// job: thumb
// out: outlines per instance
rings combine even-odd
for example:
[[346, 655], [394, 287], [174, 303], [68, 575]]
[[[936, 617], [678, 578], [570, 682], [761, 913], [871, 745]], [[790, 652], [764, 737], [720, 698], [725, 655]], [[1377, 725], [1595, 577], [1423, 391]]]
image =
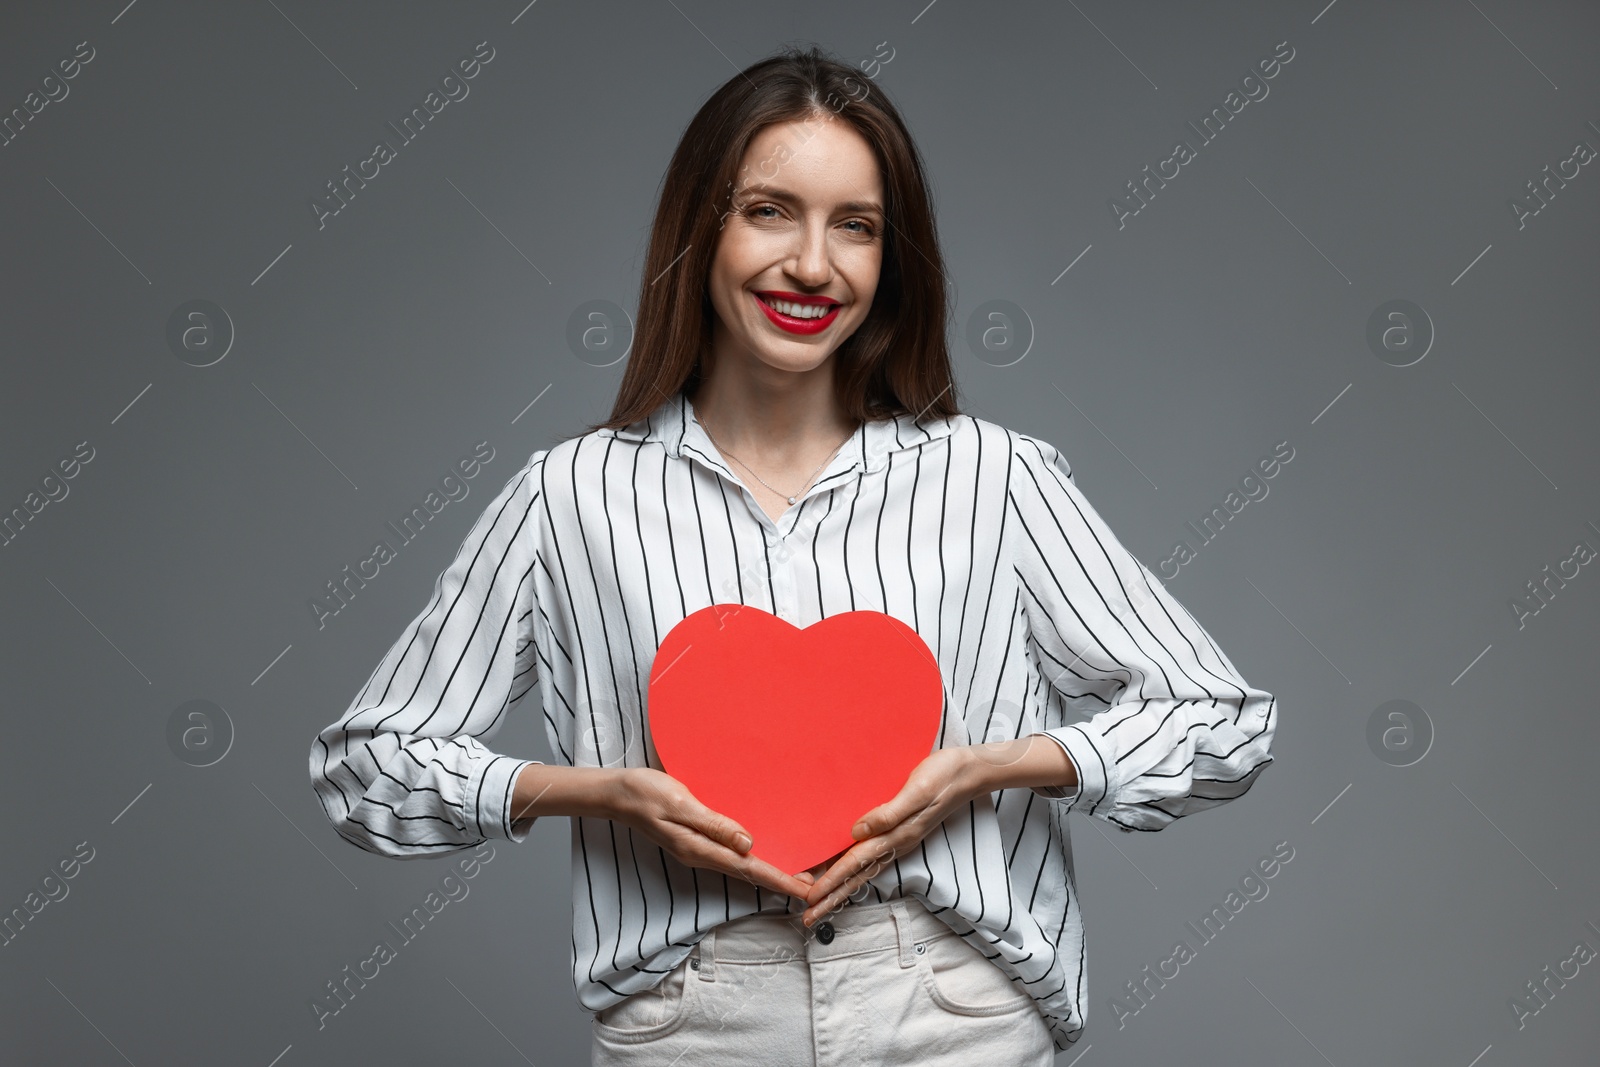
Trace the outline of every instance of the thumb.
[[742, 855], [748, 853], [753, 843], [751, 836], [738, 823], [727, 817], [713, 814], [709, 826], [703, 831], [712, 839]]
[[859, 818], [852, 828], [852, 837], [859, 841], [880, 833], [896, 824], [898, 820], [894, 817], [891, 804], [883, 804], [872, 809]]
[[729, 817], [712, 809], [691, 794], [683, 799], [677, 810], [677, 821], [704, 836], [742, 855], [748, 853], [752, 843], [751, 835], [739, 824]]

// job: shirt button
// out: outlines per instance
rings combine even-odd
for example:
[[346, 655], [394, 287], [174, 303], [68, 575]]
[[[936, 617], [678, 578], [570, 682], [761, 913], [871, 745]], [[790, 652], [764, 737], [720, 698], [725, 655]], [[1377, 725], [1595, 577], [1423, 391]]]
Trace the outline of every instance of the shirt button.
[[834, 938], [834, 929], [830, 922], [825, 921], [817, 926], [816, 931], [817, 939], [824, 945], [831, 943]]

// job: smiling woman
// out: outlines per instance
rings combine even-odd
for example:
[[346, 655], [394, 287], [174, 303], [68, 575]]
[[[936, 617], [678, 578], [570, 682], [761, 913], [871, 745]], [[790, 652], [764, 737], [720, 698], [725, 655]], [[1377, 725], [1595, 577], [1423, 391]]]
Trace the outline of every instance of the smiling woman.
[[[945, 335], [946, 281], [923, 163], [906, 126], [881, 90], [866, 94], [858, 71], [814, 53], [803, 62], [793, 55], [760, 62], [726, 82], [690, 121], [668, 165], [642, 274], [635, 352], [649, 356], [630, 360], [606, 427], [621, 427], [645, 417], [661, 402], [663, 382], [681, 382], [692, 395], [733, 349], [756, 350], [785, 390], [801, 383], [809, 396], [831, 393], [839, 430], [906, 410], [937, 419], [957, 413]], [[780, 442], [797, 436], [795, 423], [769, 407], [762, 422]], [[830, 317], [816, 318], [796, 304], [839, 305]], [[730, 425], [720, 440], [736, 450], [747, 435]], [[762, 295], [791, 304], [770, 316]], [[696, 410], [705, 415], [715, 403], [705, 398]], [[790, 458], [791, 448], [778, 448], [772, 459]], [[782, 374], [798, 370], [812, 372], [799, 379]]]
[[[924, 167], [903, 120], [878, 83], [866, 94], [855, 70], [814, 50], [782, 52], [730, 77], [697, 111], [668, 164], [642, 273], [635, 342], [609, 419], [531, 456], [488, 506], [420, 613], [345, 711], [312, 744], [311, 777], [333, 825], [355, 845], [396, 858], [441, 855], [496, 837], [523, 842], [537, 816], [569, 816], [572, 839], [572, 975], [579, 1002], [594, 1014], [594, 1065], [1000, 1064], [1041, 1067], [1082, 1035], [1088, 994], [1083, 920], [1074, 886], [1066, 813], [1076, 810], [1122, 831], [1152, 831], [1245, 794], [1271, 759], [1276, 700], [1239, 676], [1208, 633], [1120, 543], [1074, 484], [1068, 460], [1049, 443], [959, 411], [947, 346], [946, 281]], [[939, 675], [937, 740], [895, 793], [834, 838], [854, 842], [806, 872], [765, 862], [735, 813], [713, 810], [665, 769], [651, 739], [649, 696], [660, 651], [684, 619], [722, 603], [769, 614], [777, 634], [857, 611], [887, 614]], [[844, 746], [849, 759], [872, 760], [849, 736], [807, 736], [805, 720], [769, 697], [779, 672], [741, 659], [718, 707], [790, 731], [795, 746]], [[738, 746], [744, 780], [783, 782], [788, 802], [816, 813], [816, 781], [748, 745]], [[543, 764], [486, 747], [512, 714], [541, 714], [555, 759]], [[863, 739], [886, 723], [885, 702], [859, 697], [841, 713]], [[791, 654], [782, 668], [823, 673], [836, 665]]]

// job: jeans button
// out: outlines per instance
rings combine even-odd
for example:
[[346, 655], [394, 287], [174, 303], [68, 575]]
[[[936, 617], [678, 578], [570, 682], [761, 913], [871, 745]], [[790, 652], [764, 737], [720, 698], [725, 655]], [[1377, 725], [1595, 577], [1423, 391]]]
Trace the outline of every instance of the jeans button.
[[817, 926], [816, 931], [817, 939], [824, 945], [831, 943], [834, 938], [834, 929], [830, 922], [825, 921]]

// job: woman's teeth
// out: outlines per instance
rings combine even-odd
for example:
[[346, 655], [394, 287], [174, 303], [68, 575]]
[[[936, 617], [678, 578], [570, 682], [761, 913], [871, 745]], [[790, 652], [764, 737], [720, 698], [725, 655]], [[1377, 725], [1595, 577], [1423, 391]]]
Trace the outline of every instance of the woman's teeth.
[[759, 299], [763, 300], [766, 304], [783, 314], [796, 318], [807, 319], [824, 317], [836, 305], [830, 304], [803, 304], [775, 299], [761, 294], [757, 294]]

